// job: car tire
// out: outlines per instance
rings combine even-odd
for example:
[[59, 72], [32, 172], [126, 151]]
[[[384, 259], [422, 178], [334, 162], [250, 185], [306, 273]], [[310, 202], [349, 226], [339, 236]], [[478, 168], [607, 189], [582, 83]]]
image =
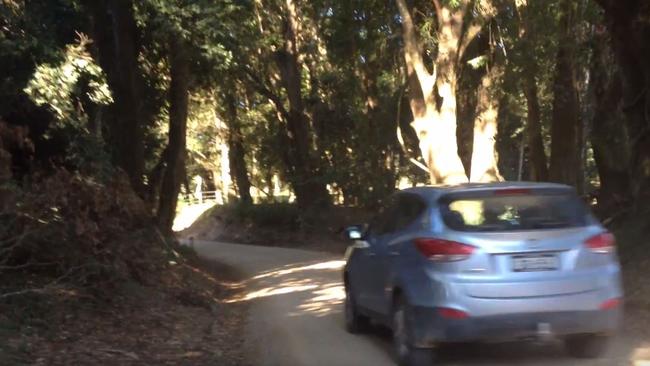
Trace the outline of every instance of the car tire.
[[565, 347], [570, 355], [577, 358], [597, 358], [603, 355], [607, 350], [610, 339], [609, 336], [592, 334], [587, 334], [585, 335], [579, 335], [571, 336], [565, 339]]
[[408, 314], [408, 307], [403, 298], [399, 297], [395, 302], [393, 310], [393, 320], [392, 324], [393, 334], [393, 344], [396, 361], [401, 366], [432, 366], [434, 359], [434, 350], [425, 348], [415, 348], [412, 344], [409, 335], [408, 322], [406, 321]]
[[369, 327], [370, 323], [370, 319], [367, 317], [359, 313], [354, 296], [351, 290], [349, 285], [345, 287], [345, 294], [346, 292], [344, 307], [345, 323], [346, 329], [349, 333], [356, 334], [363, 333], [367, 331]]

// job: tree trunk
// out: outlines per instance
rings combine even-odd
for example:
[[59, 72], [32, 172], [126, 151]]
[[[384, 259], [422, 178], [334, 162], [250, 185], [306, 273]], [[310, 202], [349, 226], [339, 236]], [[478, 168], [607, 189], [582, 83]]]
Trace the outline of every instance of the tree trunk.
[[231, 191], [232, 185], [232, 178], [230, 168], [230, 158], [229, 160], [230, 152], [229, 145], [227, 139], [227, 129], [224, 122], [220, 121], [222, 131], [225, 132], [221, 139], [219, 140], [219, 144], [218, 148], [220, 157], [220, 172], [220, 187], [222, 199], [224, 203], [229, 203], [233, 192]]
[[245, 150], [243, 142], [243, 137], [238, 118], [236, 92], [234, 86], [226, 96], [226, 107], [228, 111], [227, 123], [228, 127], [229, 162], [231, 174], [233, 175], [241, 203], [250, 204], [253, 202], [250, 192], [251, 184], [248, 175], [248, 171], [245, 159]]
[[564, 0], [562, 4], [562, 12], [560, 20], [561, 35], [559, 40], [555, 73], [551, 136], [551, 147], [550, 180], [557, 182], [576, 186], [578, 182], [578, 174], [582, 174], [580, 163], [578, 134], [579, 130], [579, 103], [574, 61], [575, 55], [573, 38], [575, 37], [573, 24], [575, 20], [575, 3], [571, 0]]
[[92, 18], [94, 43], [97, 49], [99, 63], [106, 74], [108, 83], [113, 95], [114, 102], [108, 112], [106, 127], [108, 131], [106, 138], [111, 146], [114, 146], [113, 155], [114, 162], [127, 173], [136, 192], [143, 198], [146, 194], [143, 183], [144, 165], [144, 131], [142, 117], [142, 97], [141, 93], [142, 81], [138, 65], [139, 48], [138, 43], [138, 30], [133, 11], [133, 4], [131, 0], [87, 0], [84, 5], [89, 9]]
[[497, 153], [495, 147], [499, 109], [498, 100], [495, 96], [495, 90], [500, 85], [500, 81], [503, 72], [503, 68], [498, 66], [494, 66], [481, 78], [481, 84], [478, 89], [477, 109], [474, 127], [474, 138], [472, 156], [470, 182], [490, 182], [503, 181], [503, 177], [499, 174]]
[[119, 80], [117, 76], [116, 68], [115, 51], [113, 32], [113, 25], [108, 10], [107, 0], [85, 0], [84, 5], [89, 10], [92, 26], [92, 36], [93, 42], [90, 46], [95, 46], [95, 56], [102, 69], [106, 74], [108, 83], [111, 89], [115, 89], [119, 84]]
[[188, 110], [189, 89], [191, 81], [190, 65], [184, 41], [180, 39], [173, 39], [170, 43], [170, 53], [169, 57], [171, 81], [169, 91], [169, 101], [170, 105], [169, 118], [169, 140], [167, 148], [167, 159], [161, 189], [158, 212], [158, 223], [161, 230], [166, 233], [171, 232], [176, 212], [177, 201], [183, 179], [186, 150], [186, 137]]
[[480, 84], [480, 80], [476, 81], [481, 70], [468, 69], [466, 67], [461, 73], [457, 90], [457, 140], [459, 156], [462, 162], [467, 176], [471, 176], [472, 158], [474, 139], [474, 134], [476, 125], [475, 120], [479, 111], [478, 104], [478, 87]]
[[[398, 144], [395, 132], [399, 119], [386, 112], [392, 108], [381, 102], [386, 98], [378, 84], [382, 68], [381, 59], [370, 57], [366, 57], [365, 63], [358, 59], [353, 66], [358, 70], [365, 102], [366, 125], [364, 126], [368, 140], [358, 142], [357, 150], [362, 154], [359, 161], [368, 161], [370, 169], [365, 172], [358, 172], [357, 177], [361, 182], [367, 181], [369, 186], [363, 188], [372, 188], [372, 192], [367, 192], [363, 203], [370, 205], [375, 204], [395, 191], [397, 175], [395, 165], [390, 163], [395, 161], [395, 154]], [[379, 38], [383, 36], [377, 28], [369, 27], [366, 40], [371, 43], [378, 42]], [[350, 36], [351, 49], [349, 55], [357, 54], [356, 36]], [[350, 6], [350, 13], [346, 13], [345, 20], [354, 21], [353, 6]], [[344, 193], [344, 200], [351, 201], [350, 190]]]
[[613, 59], [610, 49], [607, 45], [608, 38], [601, 34], [597, 34], [593, 42], [592, 49], [593, 54], [590, 75], [591, 98], [594, 109], [591, 132], [591, 141], [600, 180], [600, 191], [598, 196], [599, 206], [609, 208], [613, 205], [620, 205], [626, 202], [630, 195], [629, 158], [629, 139], [627, 135], [627, 129], [622, 120], [622, 88], [619, 70], [612, 66]]
[[528, 179], [532, 181], [546, 181], [549, 177], [548, 165], [542, 133], [542, 119], [538, 95], [536, 76], [538, 72], [537, 61], [534, 57], [534, 42], [535, 30], [531, 28], [531, 17], [535, 16], [529, 8], [528, 0], [521, 0], [516, 2], [516, 6], [519, 19], [519, 38], [520, 56], [522, 59], [521, 85], [527, 104], [527, 122], [525, 132], [526, 145], [528, 146], [529, 170]]
[[650, 139], [650, 45], [648, 41], [650, 37], [650, 5], [647, 1], [629, 0], [596, 0], [605, 9], [605, 18], [612, 40], [612, 47], [621, 72], [622, 88], [624, 101], [623, 111], [625, 115], [631, 143], [631, 155], [630, 162], [632, 195], [638, 205], [650, 199]]
[[142, 97], [140, 87], [140, 77], [138, 66], [138, 31], [133, 12], [133, 4], [131, 0], [109, 0], [109, 9], [112, 16], [115, 58], [115, 71], [118, 76], [114, 79], [119, 80], [119, 84], [113, 86], [117, 122], [114, 137], [117, 149], [117, 164], [124, 169], [129, 176], [133, 186], [140, 195], [144, 195], [143, 177], [144, 171], [144, 131], [142, 123]]
[[[428, 167], [432, 183], [458, 183], [467, 182], [467, 176], [458, 153], [456, 130], [456, 102], [457, 72], [456, 63], [460, 56], [461, 39], [463, 24], [464, 10], [438, 9], [439, 29], [438, 50], [433, 73], [429, 72], [425, 66], [412, 17], [405, 0], [397, 0], [402, 23], [405, 61], [408, 75], [410, 104], [414, 119], [412, 125], [418, 135], [421, 153]], [[434, 93], [436, 88], [440, 102]]]
[[547, 163], [547, 158], [543, 143], [541, 115], [536, 80], [533, 74], [526, 73], [523, 76], [523, 89], [527, 104], [527, 123], [525, 132], [529, 153], [529, 179], [533, 181], [547, 181], [549, 175]]
[[147, 194], [145, 201], [150, 212], [155, 216], [157, 216], [157, 211], [159, 207], [160, 193], [166, 165], [168, 152], [167, 146], [163, 151], [158, 161], [152, 170], [148, 173], [148, 181]]
[[289, 178], [295, 193], [298, 205], [303, 208], [324, 206], [329, 204], [329, 195], [313, 154], [310, 126], [305, 111], [302, 96], [302, 87], [301, 66], [298, 56], [297, 40], [298, 25], [298, 18], [293, 0], [286, 0], [287, 18], [284, 23], [283, 35], [284, 39], [284, 48], [277, 52], [277, 62], [280, 70], [281, 82], [287, 94], [289, 103], [289, 109], [286, 116], [286, 124], [290, 164], [289, 169]]

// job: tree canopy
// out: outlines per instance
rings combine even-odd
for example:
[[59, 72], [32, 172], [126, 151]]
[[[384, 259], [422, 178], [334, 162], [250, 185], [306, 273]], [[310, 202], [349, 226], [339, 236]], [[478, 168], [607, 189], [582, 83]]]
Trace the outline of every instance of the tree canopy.
[[203, 189], [217, 191], [221, 201], [262, 202], [294, 201], [305, 210], [339, 204], [373, 207], [393, 190], [413, 185], [510, 180], [548, 180], [572, 185], [585, 194], [592, 194], [604, 208], [648, 201], [650, 178], [650, 6], [641, 0], [546, 1], [506, 0], [340, 0], [142, 0], [3, 0], [0, 6], [0, 121], [25, 128], [35, 149], [22, 149], [5, 141], [0, 147], [12, 156], [4, 160], [14, 179], [22, 180], [36, 170], [60, 166], [105, 180], [119, 170], [125, 171], [133, 188], [164, 230], [170, 230], [179, 195], [194, 192], [195, 177], [201, 177]]

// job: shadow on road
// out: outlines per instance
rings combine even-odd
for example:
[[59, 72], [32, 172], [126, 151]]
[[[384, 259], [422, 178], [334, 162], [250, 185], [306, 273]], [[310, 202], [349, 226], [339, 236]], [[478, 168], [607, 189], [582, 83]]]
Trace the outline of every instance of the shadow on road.
[[[632, 366], [650, 366], [646, 353], [650, 348], [650, 342], [629, 342], [622, 339], [612, 346], [610, 351], [605, 358], [594, 360], [584, 360], [572, 358], [566, 354], [562, 342], [558, 340], [546, 343], [524, 342], [492, 343], [458, 343], [441, 345], [436, 356], [438, 364], [449, 366], [494, 365], [542, 365], [565, 366], [573, 365]], [[369, 332], [358, 336], [363, 337], [374, 343], [377, 348], [392, 356], [392, 334], [390, 329], [375, 324]], [[340, 319], [341, 328], [344, 329], [343, 315], [337, 314]]]

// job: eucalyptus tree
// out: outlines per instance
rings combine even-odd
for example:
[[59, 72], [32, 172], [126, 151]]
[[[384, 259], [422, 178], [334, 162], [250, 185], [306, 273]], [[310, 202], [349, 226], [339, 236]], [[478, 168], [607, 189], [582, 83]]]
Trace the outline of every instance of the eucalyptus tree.
[[[405, 0], [396, 0], [402, 26], [403, 47], [409, 88], [410, 105], [414, 119], [412, 125], [418, 135], [421, 152], [429, 170], [431, 183], [458, 183], [467, 181], [467, 176], [458, 152], [457, 135], [457, 96], [460, 65], [470, 44], [479, 34], [488, 20], [495, 15], [496, 9], [491, 1], [477, 1], [471, 0], [449, 1], [433, 0], [433, 10], [425, 6], [417, 11], [424, 13], [429, 37], [434, 39], [433, 44], [426, 44], [419, 34], [418, 27], [414, 19], [414, 11]], [[484, 139], [480, 140], [474, 153], [489, 157], [494, 155], [494, 139], [496, 118], [491, 118], [492, 122], [477, 130], [478, 137], [485, 133]], [[483, 180], [501, 180], [495, 159], [489, 159], [477, 167], [481, 171], [472, 178]], [[429, 21], [426, 17], [431, 17], [434, 21]]]

